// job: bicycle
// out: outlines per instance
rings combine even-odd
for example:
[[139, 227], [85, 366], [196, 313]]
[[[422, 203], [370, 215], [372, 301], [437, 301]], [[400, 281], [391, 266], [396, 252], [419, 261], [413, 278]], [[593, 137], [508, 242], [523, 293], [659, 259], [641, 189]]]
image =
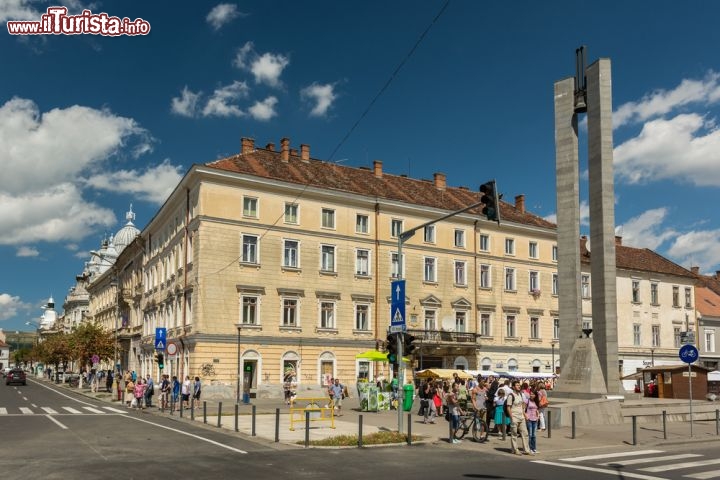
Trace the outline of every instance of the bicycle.
[[472, 413], [468, 413], [460, 416], [460, 425], [454, 432], [453, 437], [458, 440], [462, 439], [471, 429], [473, 438], [477, 442], [482, 443], [487, 441], [489, 432], [487, 424], [484, 419], [485, 414], [485, 410], [474, 410]]

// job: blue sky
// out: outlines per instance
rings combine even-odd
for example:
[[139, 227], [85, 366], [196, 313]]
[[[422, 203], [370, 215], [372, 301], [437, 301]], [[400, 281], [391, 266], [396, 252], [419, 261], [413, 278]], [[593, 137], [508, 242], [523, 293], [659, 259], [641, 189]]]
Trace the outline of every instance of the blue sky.
[[[48, 296], [53, 295], [59, 307], [100, 240], [121, 228], [130, 203], [137, 216], [135, 224], [142, 229], [189, 167], [239, 152], [241, 136], [253, 137], [260, 146], [289, 136], [293, 148], [309, 143], [312, 157], [358, 167], [382, 159], [386, 172], [430, 179], [435, 171], [446, 172], [448, 185], [475, 188], [494, 177], [508, 200], [525, 193], [527, 209], [554, 221], [555, 208], [553, 82], [575, 74], [575, 48], [587, 44], [589, 61], [604, 57], [612, 59], [617, 227], [627, 245], [650, 248], [686, 267], [697, 265], [706, 274], [720, 269], [720, 225], [715, 200], [720, 192], [720, 56], [719, 2], [636, 1], [479, 2], [471, 0], [263, 2], [84, 1], [4, 0], [0, 4], [0, 168], [0, 329], [23, 330], [27, 320], [38, 320]], [[141, 36], [60, 35], [10, 36], [5, 26], [7, 20], [39, 20], [48, 5], [66, 5], [72, 14], [88, 8], [93, 12], [148, 21], [151, 33]]]

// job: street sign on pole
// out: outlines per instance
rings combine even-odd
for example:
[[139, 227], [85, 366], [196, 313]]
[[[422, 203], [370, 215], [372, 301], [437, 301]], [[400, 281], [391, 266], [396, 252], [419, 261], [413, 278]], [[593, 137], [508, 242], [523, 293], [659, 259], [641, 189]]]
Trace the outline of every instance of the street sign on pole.
[[166, 328], [162, 327], [158, 327], [156, 330], [154, 344], [156, 350], [165, 350], [166, 342], [167, 332]]
[[391, 314], [390, 333], [403, 332], [406, 330], [405, 309], [405, 280], [396, 280], [391, 283]]
[[688, 364], [689, 397], [690, 434], [691, 438], [693, 435], [693, 424], [692, 401], [692, 363], [698, 359], [699, 355], [698, 349], [693, 344], [684, 344], [679, 351], [679, 358], [684, 362]]

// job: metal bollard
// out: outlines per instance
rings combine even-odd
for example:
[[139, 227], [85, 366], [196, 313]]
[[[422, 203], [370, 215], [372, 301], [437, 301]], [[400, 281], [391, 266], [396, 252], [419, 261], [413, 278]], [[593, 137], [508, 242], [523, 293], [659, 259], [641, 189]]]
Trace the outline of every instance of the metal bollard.
[[181, 419], [183, 416], [184, 406], [184, 402], [181, 401], [180, 404], [179, 415]]
[[194, 420], [195, 418], [195, 413], [194, 402], [192, 399], [190, 403], [191, 416], [191, 420]]
[[278, 443], [279, 441], [279, 433], [280, 413], [280, 409], [276, 407], [275, 418], [275, 442]]
[[716, 435], [720, 435], [720, 410], [716, 409], [715, 414], [716, 434]]
[[238, 432], [239, 430], [238, 418], [239, 410], [239, 406], [236, 402], [235, 407], [235, 412], [234, 410], [235, 418], [235, 422], [234, 426], [235, 432]]
[[207, 424], [207, 402], [205, 401], [203, 401], [203, 423], [206, 424]]
[[547, 434], [547, 438], [551, 438], [551, 427], [552, 423], [551, 418], [551, 411], [547, 410], [546, 413], [546, 422]]
[[632, 416], [632, 445], [637, 445], [637, 418], [636, 416]]
[[506, 433], [507, 428], [506, 421], [506, 417], [504, 409], [504, 407], [501, 408], [503, 408], [502, 417], [501, 415], [502, 425], [498, 427], [501, 431], [502, 436], [502, 440], [505, 441], [506, 439]]
[[251, 436], [256, 436], [256, 405], [252, 405], [252, 409], [251, 428]]
[[407, 434], [407, 444], [410, 445], [412, 444], [412, 415], [410, 412], [407, 416], [408, 433]]
[[662, 411], [663, 432], [664, 439], [667, 440], [667, 436], [666, 419], [667, 415], [665, 410]]
[[309, 448], [309, 432], [310, 416], [310, 412], [306, 410], [305, 413], [305, 448]]
[[219, 402], [218, 405], [218, 411], [217, 428], [221, 428], [222, 409], [222, 402]]
[[571, 413], [571, 438], [574, 439], [576, 438], [576, 412], [574, 411], [572, 412]]
[[363, 444], [363, 416], [359, 414], [358, 421], [358, 448], [362, 448]]

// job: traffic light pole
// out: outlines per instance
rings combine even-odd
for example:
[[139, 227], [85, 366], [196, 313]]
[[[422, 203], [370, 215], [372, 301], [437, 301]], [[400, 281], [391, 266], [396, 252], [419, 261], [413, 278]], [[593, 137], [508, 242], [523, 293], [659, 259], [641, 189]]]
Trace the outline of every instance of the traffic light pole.
[[[485, 204], [481, 201], [461, 209], [453, 212], [431, 221], [422, 224], [409, 230], [402, 232], [398, 234], [398, 265], [397, 280], [402, 280], [403, 276], [403, 264], [402, 255], [403, 243], [414, 235], [416, 231], [424, 228]], [[404, 379], [405, 363], [403, 359], [404, 354], [403, 349], [404, 344], [403, 337], [404, 333], [402, 332], [397, 335], [398, 377], [398, 403], [397, 407], [398, 419], [398, 433], [403, 433], [403, 423], [404, 385]]]

